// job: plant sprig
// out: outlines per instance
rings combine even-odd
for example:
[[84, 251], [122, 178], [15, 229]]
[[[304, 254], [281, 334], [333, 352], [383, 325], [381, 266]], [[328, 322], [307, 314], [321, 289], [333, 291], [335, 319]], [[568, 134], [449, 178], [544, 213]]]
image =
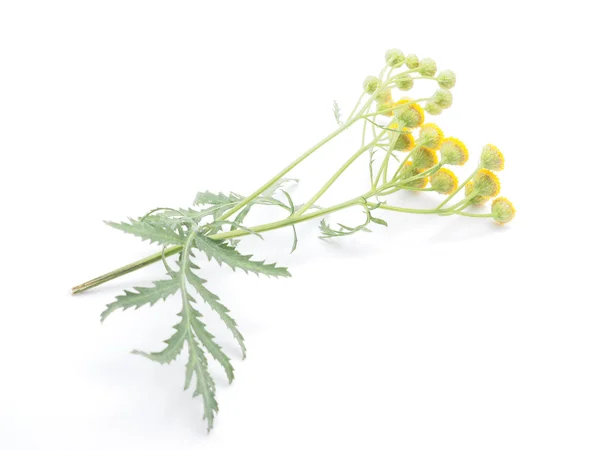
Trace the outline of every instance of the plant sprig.
[[[425, 114], [437, 115], [451, 106], [453, 99], [450, 89], [455, 86], [456, 78], [452, 71], [438, 71], [434, 60], [404, 54], [396, 48], [386, 52], [386, 64], [378, 76], [368, 76], [363, 83], [363, 91], [351, 112], [343, 122], [338, 103], [334, 102], [333, 110], [338, 128], [285, 167], [248, 196], [204, 191], [198, 193], [191, 208], [156, 208], [139, 218], [123, 222], [106, 222], [112, 227], [162, 246], [161, 251], [72, 288], [73, 295], [162, 260], [167, 272], [164, 279], [158, 280], [148, 287], [136, 287], [119, 296], [100, 314], [103, 322], [115, 311], [152, 306], [179, 293], [181, 307], [173, 334], [164, 341], [166, 347], [156, 352], [133, 351], [134, 353], [163, 364], [173, 362], [186, 348], [188, 353], [183, 388], [188, 389], [194, 380], [194, 396], [202, 396], [208, 429], [212, 428], [218, 408], [215, 383], [208, 368], [208, 355], [219, 363], [231, 384], [235, 376], [231, 360], [204, 324], [202, 311], [204, 307], [215, 312], [231, 333], [245, 357], [246, 349], [244, 338], [229, 310], [217, 295], [206, 289], [206, 280], [200, 277], [197, 256], [204, 254], [208, 260], [235, 270], [271, 277], [290, 277], [288, 269], [244, 254], [238, 250], [239, 237], [257, 235], [280, 228], [291, 227], [293, 232], [292, 253], [298, 246], [296, 224], [320, 217], [321, 239], [332, 239], [371, 230], [368, 225], [388, 226], [386, 222], [372, 213], [377, 210], [445, 216], [458, 215], [479, 218], [492, 218], [500, 223], [510, 222], [515, 214], [514, 206], [505, 198], [497, 197], [501, 186], [495, 173], [504, 168], [504, 155], [492, 144], [484, 146], [476, 168], [459, 187], [457, 176], [446, 166], [463, 165], [470, 154], [461, 140], [446, 137], [434, 123], [425, 123]], [[362, 126], [361, 145], [342, 164], [319, 190], [303, 204], [296, 203], [285, 186], [299, 180], [286, 178], [289, 172], [337, 136], [357, 124]], [[365, 154], [369, 155], [369, 185], [366, 191], [330, 206], [322, 207], [315, 205], [341, 176]], [[434, 209], [405, 208], [388, 203], [386, 197], [403, 190], [412, 191], [430, 191], [447, 196]], [[393, 100], [393, 91], [410, 91], [416, 80], [436, 81], [440, 88], [429, 97], [413, 100], [406, 98]], [[353, 207], [363, 208], [365, 221], [357, 225], [330, 226], [325, 216]], [[258, 225], [248, 225], [245, 219], [256, 205], [284, 210], [286, 218]], [[468, 212], [467, 208], [485, 203], [494, 197], [490, 212]], [[450, 204], [451, 200], [464, 189], [465, 198]], [[177, 265], [170, 265], [166, 259], [177, 255]], [[378, 160], [376, 155], [381, 151], [383, 158]]]

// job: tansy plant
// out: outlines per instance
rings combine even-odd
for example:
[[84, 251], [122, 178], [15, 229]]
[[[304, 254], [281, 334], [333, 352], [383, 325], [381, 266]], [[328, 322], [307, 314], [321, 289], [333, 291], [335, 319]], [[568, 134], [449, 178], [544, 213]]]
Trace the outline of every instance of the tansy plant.
[[[445, 216], [458, 215], [476, 218], [491, 218], [501, 224], [511, 221], [516, 211], [509, 200], [499, 196], [500, 183], [495, 173], [504, 169], [504, 155], [492, 144], [484, 145], [474, 171], [460, 184], [450, 167], [464, 165], [470, 157], [466, 147], [458, 138], [446, 137], [437, 125], [426, 121], [426, 114], [439, 115], [453, 103], [452, 89], [456, 82], [456, 75], [450, 70], [438, 71], [435, 61], [413, 55], [405, 56], [399, 49], [390, 49], [385, 56], [386, 64], [378, 75], [365, 78], [362, 94], [349, 115], [342, 121], [338, 105], [334, 102], [334, 114], [339, 127], [280, 171], [249, 195], [202, 192], [197, 194], [192, 208], [156, 208], [140, 218], [118, 223], [108, 222], [110, 226], [162, 246], [162, 251], [72, 288], [72, 293], [76, 294], [151, 264], [163, 261], [166, 271], [165, 277], [149, 287], [136, 287], [117, 297], [100, 315], [103, 322], [113, 311], [150, 306], [177, 293], [182, 306], [173, 333], [165, 342], [165, 347], [156, 352], [133, 351], [158, 363], [170, 363], [187, 350], [184, 389], [193, 384], [194, 396], [202, 397], [208, 429], [212, 428], [218, 407], [215, 394], [215, 384], [208, 368], [208, 357], [214, 358], [222, 367], [230, 383], [234, 380], [234, 370], [230, 358], [215, 340], [203, 321], [203, 308], [212, 309], [229, 329], [245, 358], [246, 350], [243, 337], [229, 311], [217, 295], [208, 290], [195, 257], [202, 253], [210, 260], [247, 272], [276, 277], [290, 277], [288, 269], [241, 254], [237, 247], [239, 238], [249, 235], [259, 236], [268, 231], [286, 227], [293, 229], [292, 253], [297, 243], [295, 224], [320, 217], [321, 238], [330, 239], [369, 230], [370, 225], [388, 226], [384, 220], [375, 216], [379, 210]], [[354, 126], [362, 127], [362, 138], [358, 148], [311, 198], [303, 204], [296, 203], [285, 189], [289, 172], [339, 134]], [[316, 206], [317, 202], [345, 171], [363, 155], [368, 155], [369, 184], [363, 193], [330, 206]], [[385, 198], [400, 190], [433, 192], [446, 196], [434, 209], [413, 209], [389, 204]], [[254, 226], [245, 224], [246, 216], [257, 204], [282, 209], [286, 218]], [[365, 221], [357, 225], [332, 225], [323, 217], [347, 208], [362, 208]], [[394, 100], [395, 91], [408, 92], [420, 81], [437, 83], [438, 88], [430, 97], [413, 99], [403, 97]], [[491, 208], [486, 212], [468, 211], [469, 206], [485, 204], [491, 200]], [[452, 202], [460, 191], [464, 198]], [[173, 255], [177, 262], [166, 262]]]

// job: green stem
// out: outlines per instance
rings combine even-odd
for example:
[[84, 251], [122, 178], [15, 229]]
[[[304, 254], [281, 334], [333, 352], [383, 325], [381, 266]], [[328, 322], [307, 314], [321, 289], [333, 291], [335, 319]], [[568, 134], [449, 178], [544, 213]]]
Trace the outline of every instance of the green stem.
[[381, 137], [386, 132], [383, 131], [370, 143], [363, 146], [343, 164], [315, 195], [298, 210], [295, 214], [295, 216], [301, 216], [324, 194], [343, 173], [348, 167], [366, 151], [371, 148]]
[[[419, 149], [421, 148], [421, 144], [418, 140], [414, 148], [410, 150], [405, 158], [400, 164], [393, 176], [391, 180], [395, 180], [398, 176], [408, 161], [411, 156]], [[410, 181], [412, 179], [420, 178], [420, 176], [415, 176], [406, 180], [402, 180], [402, 182]]]
[[361, 119], [375, 116], [400, 109], [408, 105], [415, 104], [420, 102], [427, 101], [431, 100], [431, 98], [422, 98], [420, 99], [414, 100], [409, 102], [379, 111], [377, 111], [373, 113], [365, 114], [359, 116], [358, 115], [356, 119]]
[[343, 125], [309, 149], [298, 158], [279, 172], [263, 185], [234, 207], [223, 214], [216, 220], [224, 220], [236, 213], [250, 203], [284, 176], [299, 164], [332, 139], [348, 128], [355, 121], [351, 121]]
[[450, 195], [441, 203], [440, 204], [437, 209], [440, 209], [452, 199], [458, 192], [462, 190], [467, 183], [473, 178], [480, 169], [482, 165], [478, 165], [474, 172]]
[[398, 121], [397, 125], [398, 127], [399, 133], [395, 133], [391, 136], [389, 146], [387, 150], [386, 154], [375, 179], [374, 185], [377, 186], [383, 174], [383, 184], [387, 183], [387, 174], [390, 156], [393, 154], [394, 148], [399, 137], [406, 123], [402, 121]]
[[[447, 215], [451, 215], [447, 213], [454, 213], [450, 210], [442, 210], [440, 211], [435, 209], [431, 209], [425, 210], [419, 209], [405, 208], [388, 205], [384, 203], [379, 204], [379, 209], [383, 209], [397, 212], [417, 214], [428, 214]], [[377, 206], [377, 204], [371, 202], [367, 202], [367, 205], [373, 207]]]
[[[286, 219], [246, 229], [237, 229], [211, 235], [213, 239], [226, 239], [277, 229], [308, 220], [358, 204], [364, 204], [366, 198], [377, 194], [375, 187], [364, 196], [358, 197], [331, 207], [309, 213], [305, 213], [309, 208], [363, 152], [373, 146], [364, 146], [364, 127], [363, 129], [363, 144], [360, 150], [347, 161], [315, 196], [297, 213]], [[388, 78], [378, 90], [365, 103], [357, 113], [361, 98], [352, 111], [348, 121], [309, 149], [251, 194], [216, 219], [216, 221], [222, 221], [230, 217], [248, 205], [299, 164], [328, 142], [351, 126], [359, 120], [397, 109], [407, 105], [402, 105], [374, 113], [364, 114], [369, 110], [375, 95], [393, 81], [388, 74]], [[71, 293], [76, 294], [100, 285], [121, 276], [157, 262], [182, 251], [184, 246], [178, 245], [169, 248], [95, 278], [73, 288]], [[384, 132], [376, 136], [373, 125], [374, 144], [380, 139]], [[383, 208], [405, 212], [409, 212], [412, 210], [390, 207]], [[430, 100], [425, 98], [416, 100], [412, 103]], [[417, 72], [417, 68], [404, 73]], [[427, 213], [415, 209], [414, 213]], [[380, 75], [380, 79], [385, 72], [385, 68]], [[385, 161], [389, 160], [389, 151]]]
[[[212, 239], [221, 240], [244, 236], [253, 233], [259, 233], [273, 230], [303, 222], [324, 215], [358, 204], [363, 203], [365, 197], [361, 196], [336, 205], [309, 213], [299, 217], [292, 216], [285, 219], [245, 229], [239, 229], [218, 233], [210, 236]], [[185, 248], [181, 245], [177, 245], [164, 250], [95, 278], [72, 288], [71, 293], [76, 294], [98, 286], [119, 277], [157, 262], [164, 258], [180, 253]], [[372, 195], [369, 192], [367, 196]]]
[[159, 261], [164, 257], [165, 258], [179, 253], [184, 248], [181, 246], [174, 246], [167, 249], [144, 258], [130, 264], [124, 266], [74, 287], [72, 289], [71, 293], [76, 294], [92, 288], [107, 282], [124, 275], [132, 272]]
[[363, 92], [359, 98], [356, 104], [349, 115], [347, 119], [348, 121], [351, 120], [354, 114], [357, 110], [360, 105], [361, 102], [364, 97], [365, 93]]
[[482, 214], [478, 213], [468, 213], [460, 211], [456, 211], [454, 214], [471, 217], [484, 218], [492, 218], [493, 216], [493, 214], [489, 213]]

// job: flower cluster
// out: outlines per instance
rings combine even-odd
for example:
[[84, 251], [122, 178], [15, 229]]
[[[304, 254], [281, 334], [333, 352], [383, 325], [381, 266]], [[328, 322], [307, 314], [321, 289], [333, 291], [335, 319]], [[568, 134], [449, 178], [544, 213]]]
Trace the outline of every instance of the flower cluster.
[[[507, 223], [515, 217], [515, 208], [509, 200], [498, 196], [500, 192], [500, 183], [496, 173], [504, 169], [504, 154], [495, 146], [489, 143], [482, 148], [478, 164], [472, 174], [460, 185], [457, 176], [448, 166], [463, 166], [469, 159], [469, 151], [462, 141], [454, 137], [446, 137], [438, 125], [426, 121], [426, 114], [438, 115], [453, 105], [452, 89], [456, 84], [456, 75], [450, 70], [438, 71], [436, 62], [429, 58], [420, 59], [414, 54], [405, 56], [400, 49], [389, 49], [385, 55], [386, 67], [379, 76], [368, 76], [364, 82], [364, 92], [372, 96], [375, 106], [375, 115], [391, 119], [383, 124], [388, 134], [378, 144], [388, 147], [388, 153], [382, 165], [382, 176], [376, 179], [376, 183], [383, 179], [380, 191], [386, 193], [401, 189], [432, 191], [449, 196], [436, 211], [442, 214], [458, 214], [481, 217], [491, 217], [499, 223]], [[412, 90], [416, 81], [422, 79], [435, 81], [439, 87], [429, 98], [413, 99], [405, 96], [395, 99], [394, 91], [406, 92]], [[492, 200], [491, 212], [487, 214], [470, 214], [463, 211], [470, 206], [482, 205]], [[450, 207], [442, 208], [458, 191], [464, 189], [465, 198]], [[387, 182], [387, 173], [391, 164], [390, 157], [398, 160], [399, 164], [390, 182]], [[408, 153], [402, 162], [395, 156], [395, 151]]]

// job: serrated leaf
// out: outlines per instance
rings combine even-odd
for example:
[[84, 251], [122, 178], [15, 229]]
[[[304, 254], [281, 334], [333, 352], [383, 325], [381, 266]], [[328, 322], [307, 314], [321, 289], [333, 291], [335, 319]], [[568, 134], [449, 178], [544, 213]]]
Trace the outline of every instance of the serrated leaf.
[[253, 205], [249, 204], [240, 211], [235, 218], [232, 225], [231, 224], [231, 229], [232, 231], [236, 229], [242, 224], [246, 217], [249, 213], [250, 212]]
[[230, 384], [234, 378], [234, 370], [231, 364], [230, 359], [222, 350], [220, 346], [214, 341], [214, 336], [206, 329], [206, 325], [200, 320], [201, 315], [195, 310], [191, 308], [189, 316], [189, 322], [194, 333], [202, 344], [207, 350], [224, 369]]
[[207, 430], [210, 431], [213, 427], [215, 415], [218, 411], [218, 404], [216, 400], [214, 382], [208, 371], [208, 363], [202, 349], [197, 344], [193, 337], [188, 338], [189, 358], [186, 367], [186, 372], [185, 389], [187, 389], [191, 383], [192, 375], [196, 376], [196, 387], [192, 396], [202, 396], [204, 405], [204, 417], [207, 421]]
[[133, 287], [138, 292], [128, 291], [126, 290], [124, 294], [116, 297], [116, 301], [107, 305], [105, 310], [101, 314], [101, 321], [103, 321], [113, 312], [118, 309], [126, 310], [133, 307], [137, 309], [145, 305], [153, 305], [160, 300], [164, 300], [171, 295], [175, 294], [179, 289], [179, 280], [172, 278], [167, 280], [160, 280], [153, 283], [154, 287]]
[[151, 360], [162, 364], [169, 363], [177, 358], [181, 351], [186, 340], [188, 331], [187, 326], [187, 321], [182, 315], [182, 320], [173, 327], [176, 331], [170, 338], [164, 341], [168, 345], [162, 351], [149, 353], [137, 350], [131, 352], [134, 354], [143, 356]]
[[283, 267], [276, 267], [276, 264], [267, 264], [263, 261], [254, 261], [250, 259], [253, 255], [242, 255], [233, 247], [221, 240], [214, 240], [206, 235], [198, 234], [195, 240], [196, 248], [206, 254], [209, 260], [214, 259], [220, 264], [225, 263], [233, 269], [239, 268], [247, 273], [252, 272], [258, 274], [263, 274], [268, 276], [283, 277], [287, 277], [291, 276], [287, 269]]
[[262, 193], [260, 197], [267, 198], [272, 198], [276, 191], [282, 188], [285, 184], [290, 183], [298, 183], [300, 179], [292, 178], [288, 178], [282, 177]]
[[246, 358], [246, 348], [243, 336], [238, 329], [236, 321], [229, 315], [229, 309], [224, 306], [220, 301], [220, 298], [205, 287], [206, 280], [199, 277], [190, 270], [187, 275], [187, 278], [190, 283], [211, 309], [217, 313], [220, 318], [231, 332], [241, 348], [243, 357]]
[[289, 211], [289, 207], [283, 203], [283, 202], [272, 197], [257, 197], [252, 203], [252, 204], [277, 206]]
[[320, 223], [319, 228], [322, 234], [320, 237], [322, 239], [327, 239], [337, 237], [348, 236], [356, 233], [361, 231], [366, 232], [372, 232], [367, 226], [371, 220], [368, 216], [367, 219], [364, 223], [354, 227], [349, 226], [337, 223], [339, 230], [332, 229], [323, 218]]
[[107, 225], [127, 233], [140, 237], [143, 241], [148, 240], [152, 243], [158, 243], [164, 245], [181, 245], [184, 243], [184, 239], [171, 228], [163, 226], [155, 221], [138, 221], [130, 218], [130, 223], [122, 222], [105, 222]]
[[196, 196], [194, 201], [194, 205], [206, 204], [215, 205], [223, 205], [229, 203], [234, 203], [239, 201], [243, 198], [233, 193], [225, 194], [220, 192], [216, 194], [208, 191], [203, 192], [198, 192]]

